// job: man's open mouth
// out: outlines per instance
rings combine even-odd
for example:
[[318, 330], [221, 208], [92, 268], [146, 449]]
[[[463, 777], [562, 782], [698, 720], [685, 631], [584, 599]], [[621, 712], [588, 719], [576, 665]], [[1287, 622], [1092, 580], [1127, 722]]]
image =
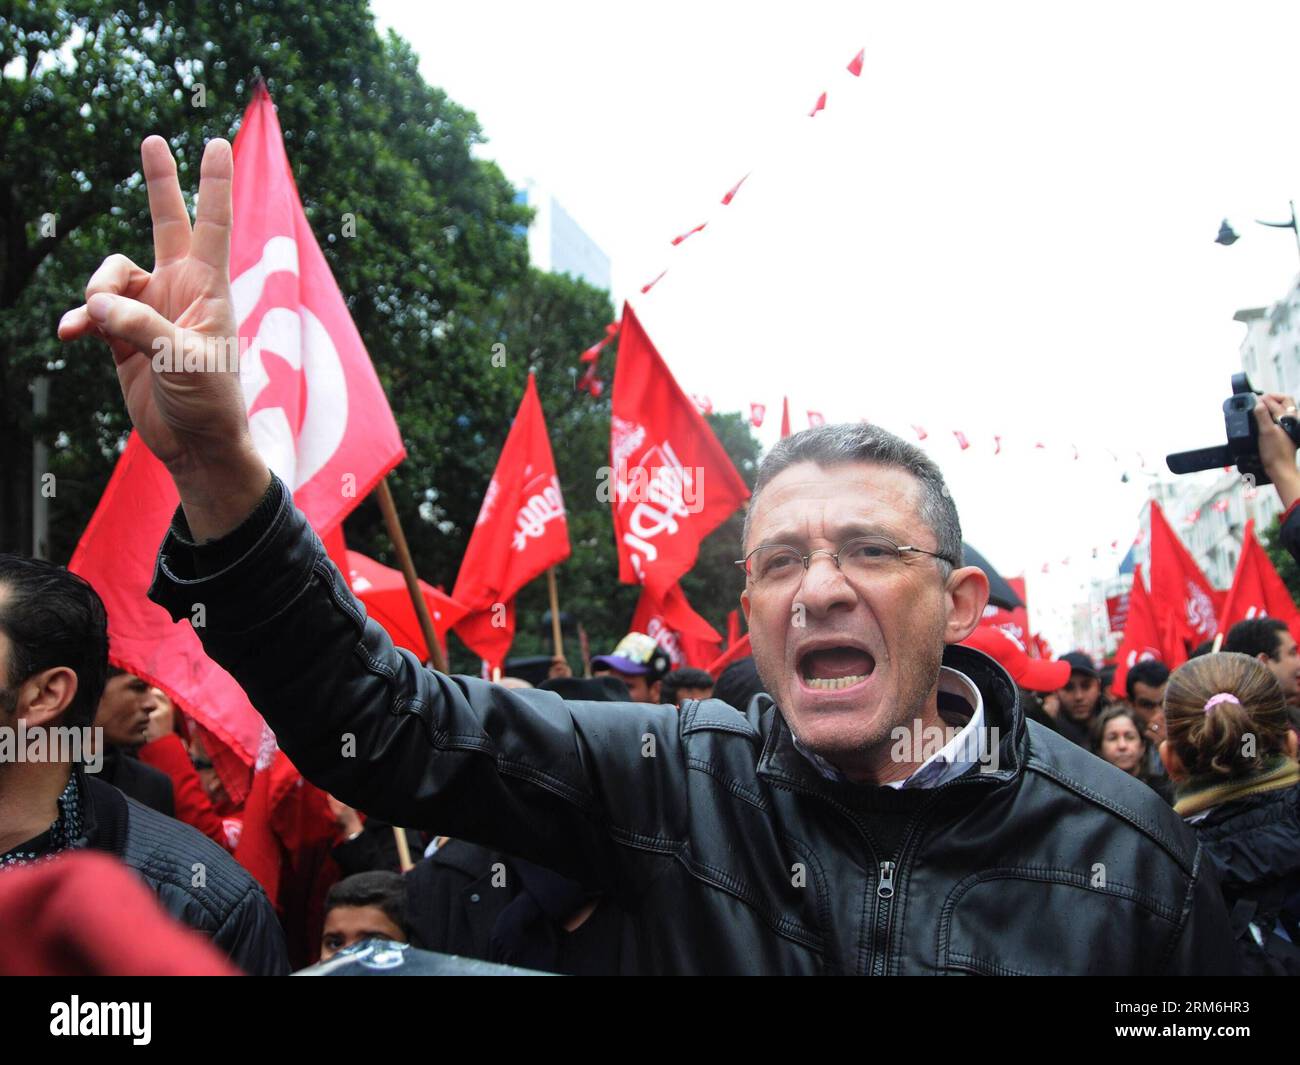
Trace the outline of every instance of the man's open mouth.
[[807, 687], [814, 690], [837, 690], [851, 687], [866, 680], [874, 670], [876, 665], [874, 657], [864, 649], [849, 645], [838, 645], [822, 647], [805, 651], [800, 655], [798, 663], [799, 675]]

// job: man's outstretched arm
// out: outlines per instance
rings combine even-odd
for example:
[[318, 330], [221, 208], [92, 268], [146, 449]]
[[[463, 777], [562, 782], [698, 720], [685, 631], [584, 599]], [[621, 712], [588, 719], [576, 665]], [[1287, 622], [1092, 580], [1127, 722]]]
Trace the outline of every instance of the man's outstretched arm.
[[194, 544], [180, 512], [161, 549], [152, 597], [183, 623], [202, 602], [206, 624], [198, 630], [207, 653], [234, 676], [271, 725], [281, 746], [305, 777], [344, 801], [384, 820], [467, 839], [519, 855], [605, 890], [631, 891], [639, 859], [666, 855], [681, 835], [675, 821], [683, 812], [684, 770], [678, 751], [677, 715], [673, 709], [610, 703], [566, 703], [549, 691], [516, 692], [472, 678], [446, 676], [422, 667], [410, 653], [395, 648], [382, 628], [369, 620], [277, 478], [248, 520], [226, 537], [203, 545]]
[[228, 346], [237, 331], [229, 277], [232, 157], [226, 141], [210, 141], [203, 156], [197, 217], [192, 229], [169, 149], [160, 137], [148, 137], [141, 149], [153, 223], [155, 266], [150, 274], [120, 255], [107, 258], [88, 284], [85, 303], [64, 315], [58, 331], [64, 341], [95, 334], [110, 344], [132, 424], [177, 485], [182, 508], [161, 552], [153, 595], [178, 618], [203, 602], [207, 624], [198, 632], [209, 654], [238, 680], [304, 776], [350, 804], [394, 823], [435, 829], [511, 852], [609, 889], [626, 881], [627, 861], [670, 851], [685, 783], [674, 711], [616, 704], [566, 704], [548, 692], [520, 696], [482, 682], [429, 672], [366, 617], [291, 500], [253, 448], [237, 371], [156, 369], [152, 356], [163, 342], [182, 352], [197, 342]]

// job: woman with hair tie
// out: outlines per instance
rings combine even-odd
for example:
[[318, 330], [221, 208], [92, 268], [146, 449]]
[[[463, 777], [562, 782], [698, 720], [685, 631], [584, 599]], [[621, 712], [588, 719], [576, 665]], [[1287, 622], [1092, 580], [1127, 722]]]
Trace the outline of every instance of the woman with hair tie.
[[1174, 809], [1196, 830], [1221, 883], [1234, 931], [1244, 973], [1300, 975], [1300, 766], [1296, 760], [1297, 740], [1290, 728], [1282, 689], [1267, 667], [1245, 654], [1221, 653], [1194, 658], [1172, 673], [1165, 696], [1167, 739], [1160, 745], [1160, 755], [1176, 788]]

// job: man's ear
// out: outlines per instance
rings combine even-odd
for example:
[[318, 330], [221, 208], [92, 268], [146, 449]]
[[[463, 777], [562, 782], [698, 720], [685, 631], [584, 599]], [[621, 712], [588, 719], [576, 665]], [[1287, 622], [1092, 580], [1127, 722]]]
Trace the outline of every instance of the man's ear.
[[1171, 780], [1175, 782], [1181, 782], [1189, 776], [1184, 764], [1168, 740], [1163, 740], [1160, 745], [1158, 751], [1160, 757]]
[[747, 587], [740, 593], [740, 604], [747, 624], [749, 623], [751, 606]]
[[70, 667], [58, 666], [42, 671], [31, 676], [20, 686], [18, 696], [18, 711], [29, 727], [50, 726], [60, 717], [74, 699], [78, 688], [78, 679], [75, 672]]
[[990, 586], [987, 575], [978, 566], [956, 568], [948, 579], [945, 591], [947, 611], [947, 620], [944, 639], [947, 644], [957, 643], [969, 636], [979, 624], [989, 599]]

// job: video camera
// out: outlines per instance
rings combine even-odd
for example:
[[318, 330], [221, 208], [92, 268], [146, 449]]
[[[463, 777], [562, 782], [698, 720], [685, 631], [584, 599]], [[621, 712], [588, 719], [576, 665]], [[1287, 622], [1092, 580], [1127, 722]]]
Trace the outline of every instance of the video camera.
[[[1234, 464], [1241, 474], [1250, 476], [1256, 486], [1272, 483], [1265, 473], [1259, 457], [1258, 426], [1254, 414], [1258, 393], [1252, 387], [1245, 372], [1232, 375], [1232, 395], [1223, 402], [1227, 441], [1225, 445], [1198, 449], [1166, 455], [1168, 468], [1175, 474], [1185, 474]], [[1287, 414], [1277, 422], [1296, 444], [1300, 447], [1300, 420]]]

